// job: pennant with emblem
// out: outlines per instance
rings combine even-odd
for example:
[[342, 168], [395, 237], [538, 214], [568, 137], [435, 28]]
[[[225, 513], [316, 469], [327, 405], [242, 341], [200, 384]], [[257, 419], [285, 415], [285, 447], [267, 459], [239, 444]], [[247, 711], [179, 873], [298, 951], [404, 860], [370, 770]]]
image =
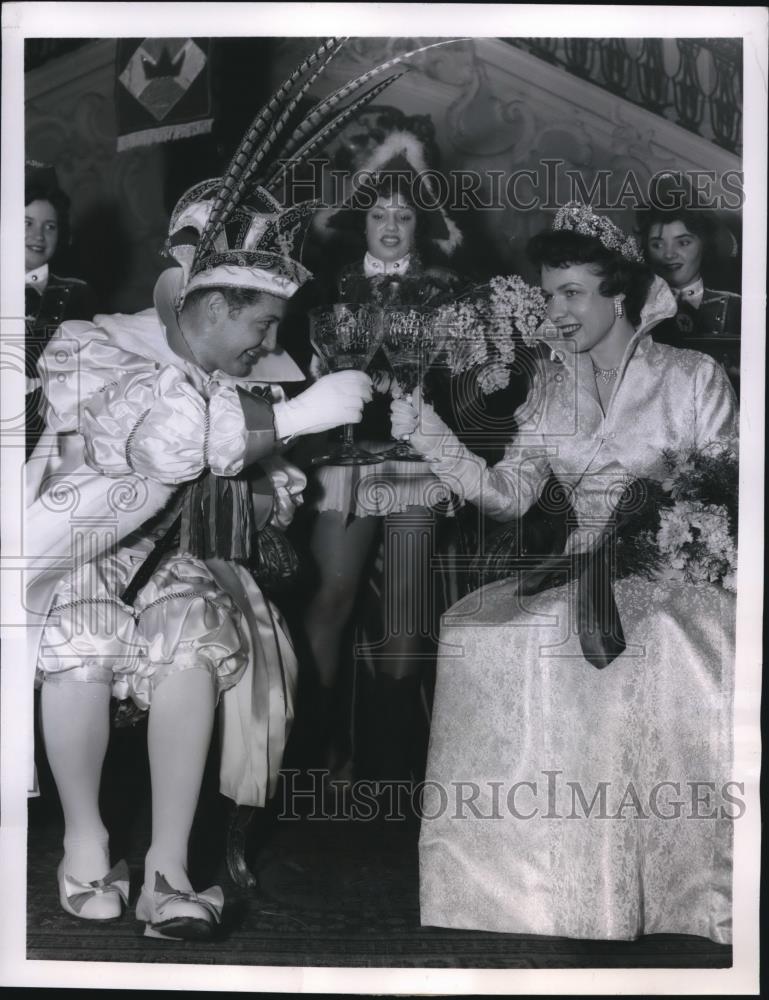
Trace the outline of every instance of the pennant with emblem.
[[139, 146], [172, 141], [210, 132], [213, 124], [210, 85], [210, 40], [185, 38], [147, 38], [143, 39], [120, 39], [117, 44], [115, 97], [118, 128], [117, 150], [121, 151]]

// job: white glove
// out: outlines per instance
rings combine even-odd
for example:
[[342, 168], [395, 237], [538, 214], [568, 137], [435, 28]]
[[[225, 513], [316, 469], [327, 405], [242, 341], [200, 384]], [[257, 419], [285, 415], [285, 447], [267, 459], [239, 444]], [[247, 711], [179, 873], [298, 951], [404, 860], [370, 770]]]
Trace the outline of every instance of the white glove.
[[406, 441], [416, 429], [419, 421], [419, 413], [410, 397], [402, 396], [392, 400], [390, 409], [391, 415], [391, 431], [394, 439]]
[[343, 371], [325, 375], [296, 398], [274, 404], [273, 413], [277, 437], [285, 440], [300, 434], [317, 433], [345, 424], [359, 423], [362, 418], [363, 404], [372, 400], [371, 379], [365, 373], [357, 371]]
[[263, 459], [260, 463], [261, 467], [269, 474], [275, 492], [273, 513], [269, 523], [273, 526], [285, 530], [291, 523], [297, 508], [302, 504], [303, 500], [302, 492], [306, 486], [307, 482], [306, 476], [298, 467], [290, 463], [280, 456], [273, 456], [268, 459]]
[[421, 391], [418, 387], [410, 397], [404, 397], [392, 400], [391, 407], [392, 435], [396, 440], [408, 440], [419, 453], [428, 458], [440, 453], [446, 440], [454, 438], [453, 432], [438, 415], [432, 405], [422, 400]]

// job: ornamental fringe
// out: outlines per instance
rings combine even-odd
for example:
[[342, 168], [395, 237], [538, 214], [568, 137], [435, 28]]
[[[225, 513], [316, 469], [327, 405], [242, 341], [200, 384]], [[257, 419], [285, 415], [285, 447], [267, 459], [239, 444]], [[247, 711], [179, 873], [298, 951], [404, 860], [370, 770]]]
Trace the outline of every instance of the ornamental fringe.
[[213, 125], [213, 118], [196, 121], [164, 126], [151, 129], [146, 129], [125, 135], [117, 136], [117, 151], [121, 152], [138, 147], [183, 139], [209, 133]]

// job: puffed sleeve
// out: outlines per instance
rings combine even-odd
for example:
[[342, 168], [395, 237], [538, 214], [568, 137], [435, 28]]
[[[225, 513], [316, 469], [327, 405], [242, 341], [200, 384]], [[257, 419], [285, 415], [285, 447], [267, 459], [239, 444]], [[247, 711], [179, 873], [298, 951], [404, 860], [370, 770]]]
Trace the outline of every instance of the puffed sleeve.
[[738, 412], [736, 396], [723, 367], [708, 356], [702, 355], [695, 373], [694, 385], [695, 447], [702, 448], [711, 443], [736, 438], [738, 433]]
[[429, 462], [431, 471], [436, 475], [458, 496], [473, 503], [491, 518], [504, 522], [521, 517], [536, 501], [550, 472], [550, 464], [544, 440], [540, 435], [531, 433], [531, 407], [528, 399], [516, 413], [519, 431], [507, 447], [501, 460], [493, 466], [467, 448], [430, 407], [423, 407], [423, 418], [420, 425], [410, 438], [410, 442]]
[[46, 346], [38, 362], [38, 369], [47, 403], [46, 421], [49, 429], [57, 433], [75, 432], [79, 429], [82, 404], [94, 395], [117, 383], [119, 379], [154, 371], [154, 364], [141, 356], [122, 349], [113, 342], [106, 330], [91, 322], [74, 320], [63, 323], [55, 332]]
[[107, 475], [121, 475], [131, 471], [163, 483], [174, 485], [195, 479], [208, 467], [217, 476], [235, 476], [246, 466], [273, 452], [275, 439], [271, 407], [267, 401], [252, 396], [231, 385], [212, 383], [208, 399], [191, 385], [182, 371], [174, 366], [167, 366], [156, 372], [129, 375], [88, 399], [82, 408], [80, 428], [86, 443], [86, 459], [93, 467]]

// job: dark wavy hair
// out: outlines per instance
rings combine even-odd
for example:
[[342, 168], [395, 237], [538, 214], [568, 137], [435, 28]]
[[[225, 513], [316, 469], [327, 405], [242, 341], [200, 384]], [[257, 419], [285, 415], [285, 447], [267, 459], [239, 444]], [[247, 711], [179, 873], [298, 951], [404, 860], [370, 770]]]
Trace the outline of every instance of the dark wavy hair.
[[652, 270], [645, 264], [632, 261], [605, 247], [597, 238], [566, 230], [558, 231], [548, 230], [532, 237], [527, 246], [527, 254], [535, 267], [564, 268], [580, 264], [588, 265], [603, 279], [598, 289], [602, 296], [613, 297], [624, 292], [624, 312], [634, 327], [639, 327], [641, 320], [641, 313], [654, 277]]
[[25, 207], [36, 201], [48, 201], [56, 211], [59, 231], [58, 235], [57, 252], [68, 245], [71, 233], [70, 224], [70, 211], [71, 203], [69, 197], [55, 182], [37, 178], [25, 183]]
[[416, 224], [414, 238], [414, 250], [423, 261], [432, 258], [442, 259], [443, 255], [435, 246], [431, 237], [431, 222], [428, 209], [417, 204], [414, 191], [415, 185], [414, 177], [407, 172], [384, 172], [375, 179], [367, 181], [363, 186], [358, 198], [358, 203], [340, 210], [333, 218], [332, 227], [346, 232], [360, 241], [361, 249], [366, 250], [366, 214], [380, 198], [388, 199], [398, 195], [412, 208], [416, 216]]
[[720, 255], [718, 246], [719, 228], [717, 222], [706, 213], [685, 208], [667, 209], [657, 206], [653, 206], [637, 213], [639, 236], [644, 252], [647, 252], [648, 241], [652, 227], [656, 225], [666, 225], [676, 222], [682, 223], [689, 232], [697, 236], [703, 243], [703, 260], [710, 259]]

